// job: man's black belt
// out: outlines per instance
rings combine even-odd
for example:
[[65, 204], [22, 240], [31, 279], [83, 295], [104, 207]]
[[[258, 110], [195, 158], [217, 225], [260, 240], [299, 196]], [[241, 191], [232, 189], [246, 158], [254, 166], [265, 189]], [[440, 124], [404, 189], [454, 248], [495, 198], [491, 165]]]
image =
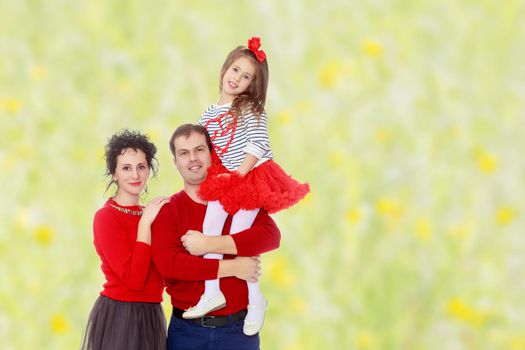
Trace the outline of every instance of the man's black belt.
[[177, 318], [204, 327], [212, 328], [225, 326], [239, 321], [244, 320], [247, 313], [246, 309], [237, 312], [229, 315], [219, 316], [205, 316], [197, 318], [191, 319], [186, 319], [182, 318], [183, 310], [173, 307], [173, 311], [172, 315]]

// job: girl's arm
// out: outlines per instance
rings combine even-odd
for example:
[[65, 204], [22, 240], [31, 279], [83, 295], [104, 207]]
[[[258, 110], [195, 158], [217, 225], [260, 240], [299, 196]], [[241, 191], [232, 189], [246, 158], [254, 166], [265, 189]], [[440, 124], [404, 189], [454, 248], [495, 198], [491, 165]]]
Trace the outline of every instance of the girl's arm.
[[265, 155], [269, 149], [268, 122], [268, 118], [266, 112], [263, 112], [259, 119], [251, 113], [245, 115], [244, 119], [246, 123], [246, 135], [248, 142], [244, 150], [245, 154], [245, 157], [239, 168], [237, 169], [238, 173], [242, 176], [246, 175], [255, 165], [259, 159]]
[[238, 174], [242, 176], [246, 175], [254, 166], [257, 163], [258, 159], [257, 157], [247, 152], [243, 161], [237, 170]]

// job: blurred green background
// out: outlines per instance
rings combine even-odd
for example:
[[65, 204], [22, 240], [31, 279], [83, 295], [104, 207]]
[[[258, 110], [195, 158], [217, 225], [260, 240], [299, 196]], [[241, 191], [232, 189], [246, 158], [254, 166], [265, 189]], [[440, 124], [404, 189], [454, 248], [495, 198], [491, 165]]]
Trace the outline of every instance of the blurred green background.
[[204, 108], [218, 98], [218, 72], [228, 51], [258, 34], [269, 57], [270, 81], [267, 103], [271, 142], [277, 161], [298, 179], [309, 182], [313, 192], [298, 205], [274, 216], [283, 234], [281, 248], [264, 256], [262, 288], [270, 302], [262, 337], [262, 349], [448, 349], [525, 349], [524, 160], [525, 96], [525, 2], [513, 0], [329, 1], [293, 0], [241, 1], [132, 1], [0, 0], [0, 277], [0, 349], [77, 349], [87, 317], [103, 281], [92, 242], [92, 215], [112, 192], [105, 194], [103, 147], [108, 136], [124, 127], [146, 131], [159, 147], [160, 173], [149, 185], [149, 196], [174, 193], [183, 186], [171, 161], [167, 142], [176, 125], [196, 121]]

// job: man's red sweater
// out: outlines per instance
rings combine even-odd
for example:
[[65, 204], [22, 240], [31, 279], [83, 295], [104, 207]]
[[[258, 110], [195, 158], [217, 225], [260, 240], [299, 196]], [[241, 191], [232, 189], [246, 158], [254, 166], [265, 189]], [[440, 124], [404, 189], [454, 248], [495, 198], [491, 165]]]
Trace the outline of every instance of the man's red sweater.
[[[184, 248], [180, 239], [188, 230], [194, 230], [202, 232], [202, 226], [206, 211], [206, 205], [195, 202], [183, 191], [173, 195], [168, 203], [161, 209], [152, 226], [152, 259], [165, 280], [167, 287], [166, 291], [171, 297], [171, 302], [174, 307], [184, 310], [197, 304], [204, 290], [204, 280], [217, 279], [219, 261], [190, 255]], [[231, 236], [236, 244], [237, 256], [253, 256], [261, 254], [279, 247], [280, 239], [280, 232], [275, 223], [264, 210], [260, 210], [251, 228]], [[210, 313], [210, 315], [228, 315], [246, 308], [248, 304], [248, 294], [246, 281], [233, 277], [220, 278], [220, 288], [226, 298], [227, 305], [223, 308]], [[230, 234], [231, 216], [227, 219], [221, 235]], [[224, 259], [230, 259], [234, 256], [224, 255]]]
[[101, 267], [106, 279], [103, 289], [100, 294], [115, 300], [137, 302], [161, 302], [164, 285], [162, 277], [151, 261], [151, 248], [148, 244], [136, 241], [140, 216], [128, 214], [111, 207], [111, 204], [134, 210], [140, 210], [140, 206], [120, 206], [110, 198], [102, 208], [96, 212], [93, 224], [95, 248], [102, 262]]

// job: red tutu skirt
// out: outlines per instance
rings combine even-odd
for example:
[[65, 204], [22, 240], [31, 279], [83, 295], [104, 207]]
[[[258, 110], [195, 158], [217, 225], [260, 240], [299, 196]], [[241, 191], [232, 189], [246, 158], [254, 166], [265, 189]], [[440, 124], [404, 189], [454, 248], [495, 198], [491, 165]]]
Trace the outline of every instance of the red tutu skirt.
[[[274, 213], [292, 206], [304, 197], [309, 191], [309, 185], [300, 183], [287, 174], [276, 162], [269, 160], [254, 168], [244, 176], [240, 176], [237, 172], [230, 172], [224, 167], [217, 156], [213, 153], [212, 164], [208, 170], [207, 178], [200, 185], [198, 195], [205, 201], [219, 201], [227, 213], [232, 215], [241, 209], [250, 210], [261, 208], [270, 213]], [[218, 176], [222, 174], [229, 174], [229, 176]]]

